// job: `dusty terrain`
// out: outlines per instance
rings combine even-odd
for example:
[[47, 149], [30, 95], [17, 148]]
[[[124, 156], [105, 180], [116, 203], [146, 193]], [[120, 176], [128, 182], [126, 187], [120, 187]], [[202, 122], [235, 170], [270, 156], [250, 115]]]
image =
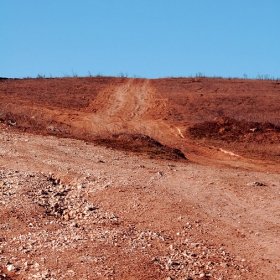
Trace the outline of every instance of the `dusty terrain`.
[[139, 79], [99, 77], [43, 79], [0, 79], [0, 271], [0, 279], [280, 279], [280, 209], [280, 82], [251, 80], [201, 78]]

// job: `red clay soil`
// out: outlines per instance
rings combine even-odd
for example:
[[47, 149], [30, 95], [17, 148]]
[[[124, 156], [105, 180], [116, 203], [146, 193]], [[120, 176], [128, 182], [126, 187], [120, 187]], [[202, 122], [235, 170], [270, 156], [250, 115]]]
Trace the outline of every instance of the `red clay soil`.
[[[256, 158], [279, 161], [279, 154], [277, 150], [279, 141], [280, 111], [279, 101], [280, 87], [280, 81], [269, 81], [208, 78], [181, 78], [148, 80], [144, 79], [110, 78], [98, 77], [96, 78], [26, 79], [9, 79], [0, 81], [0, 121], [19, 130], [46, 135], [55, 135], [61, 137], [67, 137], [91, 141], [102, 138], [110, 138], [112, 134], [143, 134], [171, 147], [180, 149], [190, 157], [194, 154], [208, 156], [208, 146], [223, 147], [228, 148], [247, 158]], [[211, 154], [210, 158], [216, 155]]]
[[0, 279], [280, 279], [280, 247], [279, 243], [280, 213], [280, 81], [271, 81], [207, 78], [136, 79], [101, 77], [84, 78], [26, 79], [0, 79]]

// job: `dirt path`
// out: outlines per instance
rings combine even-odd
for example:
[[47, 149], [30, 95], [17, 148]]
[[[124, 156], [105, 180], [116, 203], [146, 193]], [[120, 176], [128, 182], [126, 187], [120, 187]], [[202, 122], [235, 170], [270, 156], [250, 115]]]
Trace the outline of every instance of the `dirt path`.
[[[80, 79], [10, 81], [0, 84], [0, 94], [4, 105], [0, 117], [0, 279], [45, 279], [227, 279], [280, 279], [279, 206], [280, 201], [279, 144], [275, 142], [272, 151], [274, 157], [263, 159], [261, 154], [253, 159], [245, 156], [239, 148], [240, 142], [225, 143], [191, 139], [186, 132], [189, 120], [201, 117], [208, 118], [207, 112], [215, 113], [217, 108], [228, 95], [211, 92], [217, 80], [210, 81], [206, 93], [197, 93], [196, 84], [204, 82], [187, 79], [166, 84], [161, 80], [157, 89], [153, 81], [144, 79], [117, 79], [100, 77]], [[133, 154], [128, 148], [123, 151], [97, 145], [92, 140], [95, 136], [110, 137], [116, 133], [144, 134], [164, 144], [181, 149], [189, 160], [184, 161], [158, 160], [143, 153]], [[250, 112], [250, 106], [238, 107], [242, 87], [233, 81], [232, 88], [237, 87], [229, 97], [228, 102], [221, 110], [232, 104], [237, 105], [237, 112]], [[274, 117], [278, 104], [275, 97], [273, 104], [267, 104], [266, 108], [274, 107], [274, 113], [268, 112], [267, 116]], [[278, 84], [269, 84], [274, 97], [278, 95], [280, 89]], [[254, 91], [258, 90], [259, 83], [250, 85]], [[39, 133], [52, 133], [57, 136], [41, 136]], [[52, 89], [59, 85], [61, 90]]]
[[141, 124], [140, 120], [143, 120], [143, 117], [149, 108], [152, 98], [149, 88], [149, 80], [143, 79], [129, 79], [122, 85], [116, 88], [112, 91], [110, 90], [100, 93], [95, 102], [98, 106], [98, 111], [92, 114], [86, 114], [82, 120], [83, 126], [86, 122], [90, 130], [98, 134], [109, 135], [113, 133], [120, 133], [124, 132], [129, 133], [141, 133], [141, 129], [145, 129], [145, 124]]
[[[246, 171], [241, 169], [198, 165], [194, 163], [185, 163], [162, 161], [155, 161], [113, 150], [87, 144], [83, 141], [45, 137], [27, 134], [17, 134], [3, 131], [0, 135], [1, 147], [0, 153], [1, 177], [1, 246], [2, 254], [0, 263], [6, 273], [8, 267], [13, 273], [32, 278], [40, 272], [39, 279], [44, 279], [44, 274], [61, 279], [92, 279], [93, 275], [98, 279], [157, 279], [191, 277], [195, 279], [203, 279], [202, 275], [211, 275], [210, 279], [279, 279], [280, 268], [279, 243], [279, 174]], [[43, 200], [48, 205], [60, 205], [81, 215], [68, 220], [68, 212], [58, 212], [57, 216], [46, 215]], [[51, 171], [51, 178], [60, 179], [58, 185], [47, 179]], [[92, 212], [84, 210], [93, 205], [98, 208]], [[17, 267], [19, 271], [14, 271], [9, 265]], [[21, 223], [20, 231], [16, 221]], [[72, 226], [75, 222], [79, 227]]]
[[186, 157], [195, 162], [206, 162], [210, 165], [222, 165], [237, 166], [241, 168], [249, 168], [257, 171], [265, 169], [269, 172], [273, 172], [280, 168], [280, 164], [263, 160], [262, 161], [249, 159], [240, 156], [232, 151], [221, 148], [214, 148], [207, 145], [195, 145], [194, 142], [184, 136], [182, 132], [185, 128], [176, 123], [166, 120], [162, 117], [166, 114], [168, 99], [164, 98], [158, 98], [154, 88], [149, 79], [128, 79], [125, 83], [112, 91], [105, 92], [96, 97], [100, 108], [97, 113], [85, 117], [87, 121], [91, 124], [91, 130], [105, 135], [109, 135], [113, 133], [136, 133], [147, 135], [166, 145], [180, 149], [185, 153]]
[[[220, 141], [221, 145], [203, 140], [192, 140], [187, 133], [190, 121], [198, 117], [202, 120], [209, 118], [208, 111], [212, 114], [225, 111], [231, 108], [231, 115], [236, 117], [241, 111], [251, 116], [251, 103], [240, 103], [239, 99], [249, 98], [251, 88], [254, 92], [259, 89], [259, 81], [246, 86], [246, 93], [242, 94], [243, 83], [221, 80], [164, 79], [160, 80], [113, 78], [100, 78], [46, 79], [41, 80], [35, 79], [2, 81], [0, 85], [0, 94], [3, 102], [0, 113], [0, 122], [3, 118], [8, 125], [14, 123], [23, 130], [37, 133], [52, 134], [62, 137], [70, 137], [89, 140], [110, 137], [114, 134], [126, 133], [147, 135], [163, 144], [180, 149], [189, 160], [203, 164], [223, 166], [227, 165], [273, 172], [280, 169], [279, 156], [279, 144], [256, 145], [249, 142], [241, 145], [236, 142]], [[271, 92], [269, 101], [267, 98], [261, 101], [262, 91], [259, 92], [259, 104], [266, 104], [263, 113], [273, 121], [279, 111], [277, 98], [279, 89], [279, 85], [272, 82], [263, 84]], [[234, 91], [232, 94], [218, 94], [212, 92], [212, 87], [216, 82], [220, 86], [233, 87]], [[197, 92], [196, 83], [204, 85], [203, 89], [205, 93]], [[271, 138], [275, 142], [278, 138], [277, 134]], [[220, 102], [220, 98], [226, 99], [227, 103]], [[269, 112], [267, 108], [273, 108], [273, 112]], [[258, 154], [255, 160], [251, 155]]]
[[110, 116], [113, 119], [119, 119], [124, 122], [127, 121], [134, 121], [139, 120], [148, 109], [151, 103], [152, 98], [149, 87], [149, 80], [135, 79], [130, 79], [124, 86], [120, 86], [110, 97], [110, 99], [105, 109], [106, 110], [101, 111], [101, 114]]

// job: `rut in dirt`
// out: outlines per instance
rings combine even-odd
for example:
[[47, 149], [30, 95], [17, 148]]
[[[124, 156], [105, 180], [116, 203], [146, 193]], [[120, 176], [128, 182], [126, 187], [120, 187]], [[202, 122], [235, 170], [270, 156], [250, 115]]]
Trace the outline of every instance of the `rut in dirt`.
[[[161, 143], [156, 139], [163, 130], [158, 125], [154, 120], [149, 117], [149, 111], [154, 110], [155, 98], [152, 93], [152, 89], [147, 79], [130, 79], [125, 84], [118, 87], [108, 98], [108, 104], [98, 113], [100, 114], [91, 116], [98, 130], [106, 130], [104, 134], [96, 139], [95, 143], [116, 149], [123, 150], [146, 155], [153, 159], [186, 160], [185, 156], [181, 150]], [[103, 125], [101, 128], [99, 120], [102, 120]]]
[[149, 91], [149, 81], [145, 79], [129, 79], [125, 85], [118, 87], [116, 91], [110, 96], [109, 104], [103, 112], [112, 118], [112, 122], [116, 118], [125, 121], [132, 121], [136, 119], [140, 119], [143, 114], [147, 111], [151, 102], [152, 97]]

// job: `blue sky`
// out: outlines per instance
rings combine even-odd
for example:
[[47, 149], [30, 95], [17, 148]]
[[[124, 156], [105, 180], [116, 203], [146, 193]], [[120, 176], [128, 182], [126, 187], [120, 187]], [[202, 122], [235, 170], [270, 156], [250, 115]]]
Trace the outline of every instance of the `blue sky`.
[[120, 74], [150, 78], [174, 76], [188, 76], [202, 73], [207, 76], [241, 77], [245, 74], [252, 78], [266, 74], [280, 79], [280, 0], [126, 0], [1, 0], [0, 11], [0, 77], [35, 77], [39, 74], [53, 77], [76, 74], [80, 76], [87, 76], [89, 71], [94, 75], [116, 76]]

